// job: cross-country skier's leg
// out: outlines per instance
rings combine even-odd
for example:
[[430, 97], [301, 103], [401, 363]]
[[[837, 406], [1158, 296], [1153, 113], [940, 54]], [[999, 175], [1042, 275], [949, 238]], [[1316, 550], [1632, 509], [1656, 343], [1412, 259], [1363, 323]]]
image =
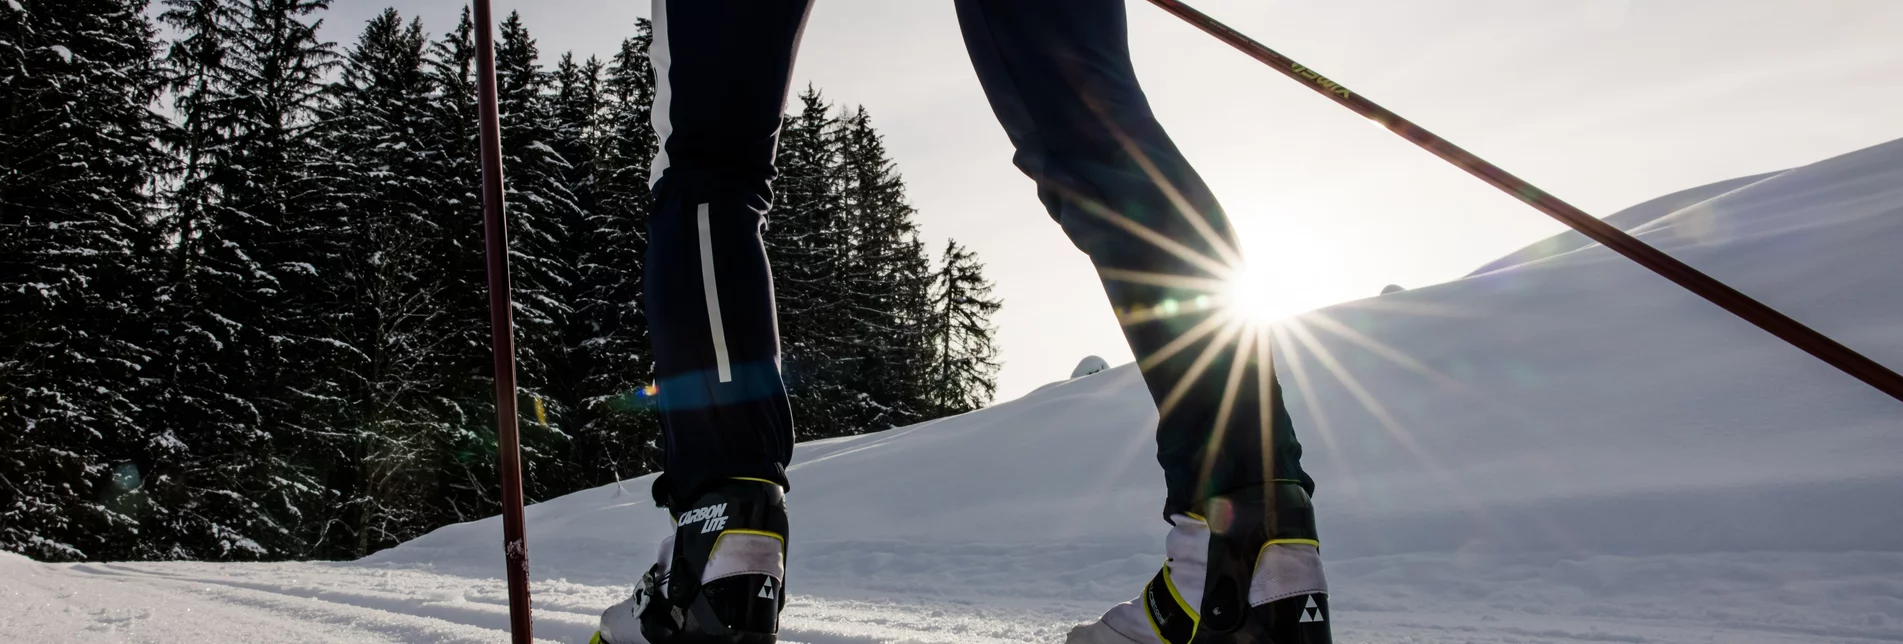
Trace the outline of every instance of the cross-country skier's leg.
[[771, 279], [761, 235], [772, 197], [773, 161], [793, 63], [810, 0], [653, 0], [654, 41], [650, 53], [658, 81], [653, 113], [661, 150], [654, 162], [654, 204], [645, 269], [646, 299], [665, 442], [664, 471], [653, 493], [676, 519], [676, 532], [630, 600], [608, 610], [598, 639], [609, 644], [773, 643], [784, 600], [784, 561], [787, 526], [783, 493], [795, 435], [780, 369], [780, 352]]
[[1272, 371], [1267, 331], [1221, 310], [1219, 280], [1240, 265], [1235, 235], [1218, 202], [1158, 124], [1135, 77], [1128, 51], [1125, 6], [1122, 0], [955, 0], [967, 47], [991, 104], [1017, 150], [1014, 163], [1037, 183], [1038, 196], [1070, 237], [1094, 262], [1161, 414], [1156, 440], [1169, 494], [1164, 513], [1173, 526], [1166, 543], [1169, 560], [1139, 598], [1072, 632], [1071, 641], [1112, 643], [1259, 642], [1301, 644], [1328, 643], [1327, 600], [1309, 496], [1314, 485], [1300, 467], [1300, 451]]

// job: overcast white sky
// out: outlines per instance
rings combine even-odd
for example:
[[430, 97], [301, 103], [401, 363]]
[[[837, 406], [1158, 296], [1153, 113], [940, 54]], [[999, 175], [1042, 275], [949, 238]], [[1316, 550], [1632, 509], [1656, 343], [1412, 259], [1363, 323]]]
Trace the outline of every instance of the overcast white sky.
[[[1903, 136], [1903, 3], [1895, 0], [1194, 0], [1195, 7], [1600, 217], [1654, 196], [1714, 181], [1797, 165]], [[1564, 227], [1140, 0], [1131, 0], [1132, 41], [1139, 73], [1159, 117], [1230, 210], [1253, 262], [1271, 269], [1279, 312], [1292, 313], [1374, 295], [1389, 282], [1414, 287], [1447, 281]], [[867, 105], [903, 172], [934, 250], [949, 236], [979, 251], [1006, 304], [999, 316], [1004, 361], [1000, 401], [1067, 375], [1079, 358], [1096, 353], [1118, 364], [1130, 356], [1087, 261], [1044, 214], [1029, 183], [1009, 162], [1011, 151], [968, 66], [950, 0], [816, 0], [794, 79], [819, 86], [835, 103]], [[550, 62], [565, 50], [607, 56], [649, 10], [647, 0], [494, 0], [499, 15], [518, 9]], [[325, 37], [347, 45], [365, 20], [388, 5], [423, 19], [433, 35], [453, 25], [461, 0], [334, 0]]]

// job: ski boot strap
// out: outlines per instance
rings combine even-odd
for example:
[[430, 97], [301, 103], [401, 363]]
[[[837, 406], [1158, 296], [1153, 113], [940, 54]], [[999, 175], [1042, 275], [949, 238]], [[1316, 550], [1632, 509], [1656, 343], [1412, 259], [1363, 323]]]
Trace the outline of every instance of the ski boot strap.
[[1196, 609], [1186, 603], [1171, 578], [1169, 564], [1167, 560], [1155, 577], [1145, 586], [1142, 596], [1143, 607], [1148, 617], [1153, 632], [1162, 644], [1190, 644], [1196, 632], [1199, 618]]

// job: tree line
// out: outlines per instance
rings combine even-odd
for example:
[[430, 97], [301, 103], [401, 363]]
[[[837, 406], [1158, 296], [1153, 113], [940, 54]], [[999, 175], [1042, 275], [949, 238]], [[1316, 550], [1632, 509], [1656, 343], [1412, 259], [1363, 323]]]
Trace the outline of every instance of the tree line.
[[[474, 26], [468, 14], [440, 36], [388, 9], [341, 46], [321, 39], [322, 0], [15, 0], [0, 0], [0, 549], [50, 560], [151, 559], [234, 560], [359, 557], [445, 524], [488, 516], [499, 507], [477, 147]], [[510, 215], [525, 492], [534, 501], [656, 470], [661, 454], [641, 289], [650, 165], [657, 144], [649, 115], [655, 89], [645, 20], [608, 60], [561, 55], [549, 66], [517, 15], [501, 23], [496, 52]], [[935, 253], [923, 245], [901, 176], [866, 110], [835, 107], [809, 87], [783, 125], [774, 211], [765, 237], [775, 274], [788, 384], [802, 439], [858, 434], [967, 411], [990, 402], [998, 363], [991, 318], [1000, 305], [976, 255], [953, 241]]]

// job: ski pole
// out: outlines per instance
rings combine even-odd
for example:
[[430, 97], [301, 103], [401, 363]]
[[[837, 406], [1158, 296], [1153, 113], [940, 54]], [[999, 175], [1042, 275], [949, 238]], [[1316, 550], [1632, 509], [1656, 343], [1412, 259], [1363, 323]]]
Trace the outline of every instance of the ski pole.
[[1156, 5], [1316, 91], [1565, 224], [1601, 244], [1783, 340], [1902, 402], [1903, 377], [1886, 367], [1573, 206], [1386, 109], [1359, 94], [1177, 0], [1149, 0]]
[[514, 644], [532, 643], [527, 551], [525, 538], [517, 413], [517, 397], [506, 211], [504, 207], [504, 187], [491, 6], [490, 0], [473, 0], [476, 25], [478, 102], [484, 219], [494, 367], [499, 466], [511, 632]]

